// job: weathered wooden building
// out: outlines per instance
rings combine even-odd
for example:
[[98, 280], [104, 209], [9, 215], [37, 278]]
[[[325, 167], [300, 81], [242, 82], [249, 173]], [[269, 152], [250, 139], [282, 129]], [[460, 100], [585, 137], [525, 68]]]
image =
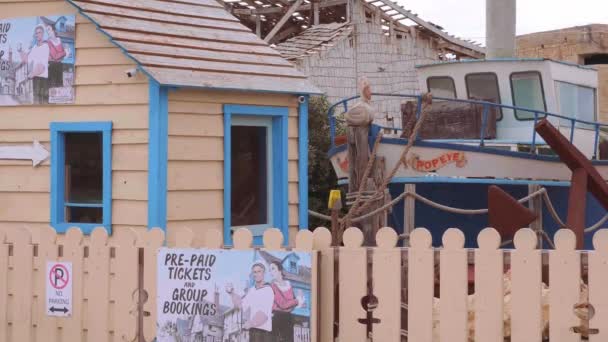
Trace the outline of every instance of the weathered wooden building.
[[599, 121], [608, 122], [608, 24], [592, 24], [591, 25], [579, 26], [543, 32], [539, 32], [523, 35], [517, 37], [517, 53], [519, 57], [544, 57], [584, 65], [594, 66], [598, 71], [598, 77]]
[[[266, 226], [278, 227], [285, 232], [307, 226], [307, 95], [320, 92], [299, 71], [213, 0], [160, 1], [156, 0], [37, 1], [3, 0], [0, 4], [0, 60], [5, 71], [1, 76], [35, 90], [27, 95], [38, 103], [28, 103], [15, 94], [0, 94], [0, 188], [0, 226], [24, 225], [34, 227], [52, 226], [60, 233], [75, 225], [86, 233], [101, 225], [113, 234], [119, 234], [127, 228], [161, 227], [167, 231], [170, 241], [182, 227], [189, 227], [198, 234], [207, 229], [222, 230], [227, 244], [235, 226], [249, 226], [259, 238]], [[71, 17], [75, 52], [66, 43], [50, 46], [68, 28], [47, 18]], [[32, 156], [20, 155], [33, 141], [39, 141]], [[20, 77], [14, 70], [28, 68], [28, 78]], [[8, 60], [9, 50], [14, 54], [20, 51], [21, 59]], [[53, 51], [63, 51], [58, 59], [53, 59]], [[32, 160], [44, 159], [40, 165], [33, 167]], [[34, 18], [28, 26], [22, 18]]]
[[[224, 0], [244, 23], [266, 40], [276, 45], [276, 49], [285, 57], [296, 64], [299, 70], [308, 75], [310, 80], [325, 92], [329, 100], [333, 101], [357, 94], [357, 77], [367, 76], [374, 92], [397, 93], [411, 93], [419, 91], [415, 69], [415, 65], [451, 58], [484, 58], [484, 49], [470, 42], [459, 39], [448, 34], [439, 26], [426, 21], [390, 0], [353, 0], [301, 1], [274, 0], [254, 1], [234, 1]], [[399, 115], [399, 100], [385, 101], [375, 104], [381, 114]]]

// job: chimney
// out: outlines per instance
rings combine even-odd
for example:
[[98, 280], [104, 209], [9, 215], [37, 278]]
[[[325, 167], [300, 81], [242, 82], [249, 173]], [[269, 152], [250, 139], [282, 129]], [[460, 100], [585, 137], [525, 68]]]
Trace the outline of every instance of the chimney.
[[508, 58], [515, 57], [516, 44], [515, 40], [516, 34], [516, 0], [486, 0], [486, 59], [497, 58]]

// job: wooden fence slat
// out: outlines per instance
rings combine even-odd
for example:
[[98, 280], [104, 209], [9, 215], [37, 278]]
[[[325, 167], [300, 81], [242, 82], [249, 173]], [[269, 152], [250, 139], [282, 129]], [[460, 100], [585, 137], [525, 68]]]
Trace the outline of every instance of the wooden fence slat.
[[590, 328], [599, 329], [599, 334], [590, 335], [589, 342], [603, 342], [608, 341], [608, 291], [605, 290], [608, 289], [608, 229], [603, 229], [596, 232], [593, 238], [594, 251], [589, 252], [588, 260], [589, 264], [589, 301], [593, 306], [595, 310], [595, 314], [590, 321]]
[[115, 248], [114, 268], [114, 275], [111, 280], [113, 283], [112, 289], [116, 292], [113, 293], [114, 309], [110, 316], [113, 320], [114, 334], [114, 341], [134, 341], [137, 336], [138, 315], [139, 315], [138, 309], [137, 296], [134, 296], [138, 289], [139, 250], [135, 245], [137, 236], [132, 228], [119, 235], [120, 240], [114, 237], [110, 240], [110, 245]]
[[0, 341], [8, 341], [8, 323], [7, 319], [8, 301], [8, 275], [9, 267], [8, 269], [9, 247], [7, 241], [7, 233], [4, 229], [0, 228]]
[[441, 281], [440, 292], [440, 341], [445, 342], [451, 341], [456, 342], [467, 342], [468, 329], [467, 292], [467, 252], [464, 248], [465, 237], [462, 231], [456, 228], [450, 228], [443, 234], [443, 247], [440, 252], [440, 277]]
[[233, 238], [234, 249], [239, 250], [243, 250], [250, 249], [252, 246], [253, 240], [253, 236], [250, 230], [246, 228], [240, 228], [235, 231]]
[[537, 236], [530, 228], [525, 228], [517, 231], [514, 239], [515, 249], [511, 255], [512, 279], [511, 342], [542, 342], [541, 317], [541, 251], [536, 249], [537, 243]]
[[432, 238], [430, 232], [423, 228], [417, 228], [410, 234], [410, 245], [408, 259], [408, 341], [414, 341], [429, 342], [433, 340], [433, 314], [434, 280], [434, 262], [433, 249], [431, 248]]
[[282, 233], [279, 229], [275, 228], [269, 228], [264, 231], [263, 236], [263, 241], [264, 249], [278, 251], [283, 250], [281, 245], [283, 241], [283, 237]]
[[319, 283], [319, 303], [323, 303], [319, 308], [317, 321], [319, 325], [319, 341], [334, 341], [334, 324], [335, 318], [334, 305], [328, 305], [324, 303], [335, 303], [335, 275], [334, 271], [335, 261], [334, 250], [331, 246], [331, 232], [326, 228], [320, 227], [313, 230], [313, 245], [314, 249], [319, 251], [319, 256], [320, 260], [318, 273], [320, 278]]
[[311, 264], [312, 268], [311, 281], [311, 296], [310, 319], [310, 341], [315, 342], [319, 341], [318, 334], [318, 327], [319, 309], [318, 305], [319, 291], [319, 271], [318, 267], [319, 263], [319, 253], [313, 250], [313, 233], [308, 230], [299, 230], [296, 236], [295, 243], [295, 251], [300, 252], [307, 252], [311, 253]]
[[86, 326], [88, 330], [87, 342], [107, 342], [109, 339], [109, 288], [110, 266], [110, 254], [108, 246], [108, 238], [107, 231], [103, 228], [96, 228], [91, 234], [91, 244], [89, 248], [88, 293], [87, 317], [88, 321]]
[[549, 299], [549, 316], [550, 320], [549, 327], [549, 335], [552, 342], [580, 342], [582, 336], [572, 331], [571, 328], [580, 324], [579, 320], [574, 314], [573, 308], [579, 301], [581, 287], [580, 260], [580, 256], [576, 249], [576, 237], [573, 231], [569, 229], [560, 229], [554, 236], [556, 250], [549, 250], [549, 282], [550, 286]]
[[70, 228], [67, 232], [63, 241], [63, 257], [60, 258], [60, 261], [72, 263], [72, 286], [73, 290], [72, 297], [72, 313], [73, 317], [80, 317], [81, 319], [58, 320], [59, 327], [62, 327], [62, 342], [73, 341], [80, 341], [84, 340], [83, 331], [83, 319], [84, 281], [84, 256], [83, 235], [80, 229], [76, 228]]
[[137, 245], [144, 248], [143, 279], [143, 284], [146, 295], [146, 299], [142, 310], [144, 314], [143, 321], [143, 332], [145, 342], [151, 342], [156, 338], [157, 310], [157, 303], [156, 299], [157, 295], [157, 258], [158, 250], [163, 244], [165, 237], [163, 230], [160, 228], [154, 228], [146, 232], [140, 233]]
[[475, 250], [475, 341], [494, 342], [504, 342], [504, 326], [503, 319], [504, 314], [503, 310], [504, 304], [503, 251], [499, 249], [501, 239], [499, 233], [493, 228], [486, 228], [480, 232], [477, 238], [479, 248]]
[[367, 254], [365, 249], [361, 247], [363, 240], [363, 234], [358, 228], [352, 227], [346, 230], [343, 235], [344, 247], [340, 247], [339, 254], [340, 265], [339, 272], [339, 289], [340, 293], [339, 310], [339, 337], [340, 341], [358, 342], [367, 342], [366, 326], [358, 322], [358, 319], [367, 317], [367, 313], [363, 309], [361, 305], [361, 299], [367, 295]]
[[380, 323], [373, 326], [373, 337], [375, 341], [398, 342], [402, 340], [400, 336], [401, 330], [401, 250], [395, 247], [398, 239], [397, 234], [393, 228], [383, 227], [376, 233], [376, 243], [379, 247], [374, 250], [373, 259], [373, 283], [374, 293], [378, 299], [378, 307], [374, 312], [374, 317], [380, 319]]
[[23, 228], [12, 230], [10, 236], [13, 243], [13, 258], [15, 263], [13, 266], [12, 279], [13, 281], [8, 284], [13, 288], [8, 290], [13, 294], [13, 305], [10, 307], [12, 319], [12, 334], [8, 340], [11, 341], [30, 341], [32, 334], [32, 322], [31, 309], [32, 305], [33, 249], [30, 230]]
[[[46, 308], [46, 287], [48, 283], [47, 262], [52, 261], [57, 261], [58, 256], [57, 235], [55, 231], [51, 226], [40, 230], [37, 238], [34, 242], [38, 247], [37, 261], [35, 266], [36, 270], [35, 280], [37, 301], [34, 316], [37, 323], [37, 328], [35, 331], [36, 341], [55, 342], [58, 336], [58, 329], [57, 324], [58, 318], [47, 315]], [[79, 319], [73, 316], [73, 313], [70, 313], [70, 319]]]

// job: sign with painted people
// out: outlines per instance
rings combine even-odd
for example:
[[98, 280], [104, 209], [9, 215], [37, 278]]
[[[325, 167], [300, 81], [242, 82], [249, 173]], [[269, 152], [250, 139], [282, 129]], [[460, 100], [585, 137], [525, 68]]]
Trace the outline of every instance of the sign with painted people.
[[7, 106], [53, 104], [68, 104], [74, 102], [74, 92], [75, 50], [74, 46], [75, 36], [75, 15], [65, 15], [63, 16], [42, 16], [7, 19], [0, 19], [0, 106]]
[[313, 269], [311, 253], [287, 251], [187, 249], [160, 248], [158, 256], [157, 303], [157, 342], [193, 341], [222, 342], [311, 342], [311, 281]]

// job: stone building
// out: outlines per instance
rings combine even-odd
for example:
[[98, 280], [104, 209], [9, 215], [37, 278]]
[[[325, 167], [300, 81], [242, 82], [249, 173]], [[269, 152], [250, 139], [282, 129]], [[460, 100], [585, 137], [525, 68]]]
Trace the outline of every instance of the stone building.
[[599, 120], [608, 122], [608, 24], [592, 24], [588, 25], [573, 27], [557, 30], [528, 34], [517, 37], [517, 56], [522, 57], [542, 57], [585, 65], [593, 65], [598, 69], [599, 87], [597, 95], [599, 99]]
[[[451, 58], [484, 58], [484, 49], [477, 45], [451, 36], [439, 26], [424, 20], [389, 0], [341, 0], [303, 1], [271, 0], [262, 4], [257, 1], [230, 2], [231, 10], [243, 23], [267, 41], [274, 44], [281, 55], [289, 60], [326, 94], [329, 100], [333, 102], [357, 94], [357, 78], [364, 75], [368, 78], [374, 92], [391, 93], [412, 93], [420, 91], [415, 72], [415, 65]], [[397, 116], [400, 100], [389, 100], [383, 98], [375, 104], [382, 117], [387, 114]]]

